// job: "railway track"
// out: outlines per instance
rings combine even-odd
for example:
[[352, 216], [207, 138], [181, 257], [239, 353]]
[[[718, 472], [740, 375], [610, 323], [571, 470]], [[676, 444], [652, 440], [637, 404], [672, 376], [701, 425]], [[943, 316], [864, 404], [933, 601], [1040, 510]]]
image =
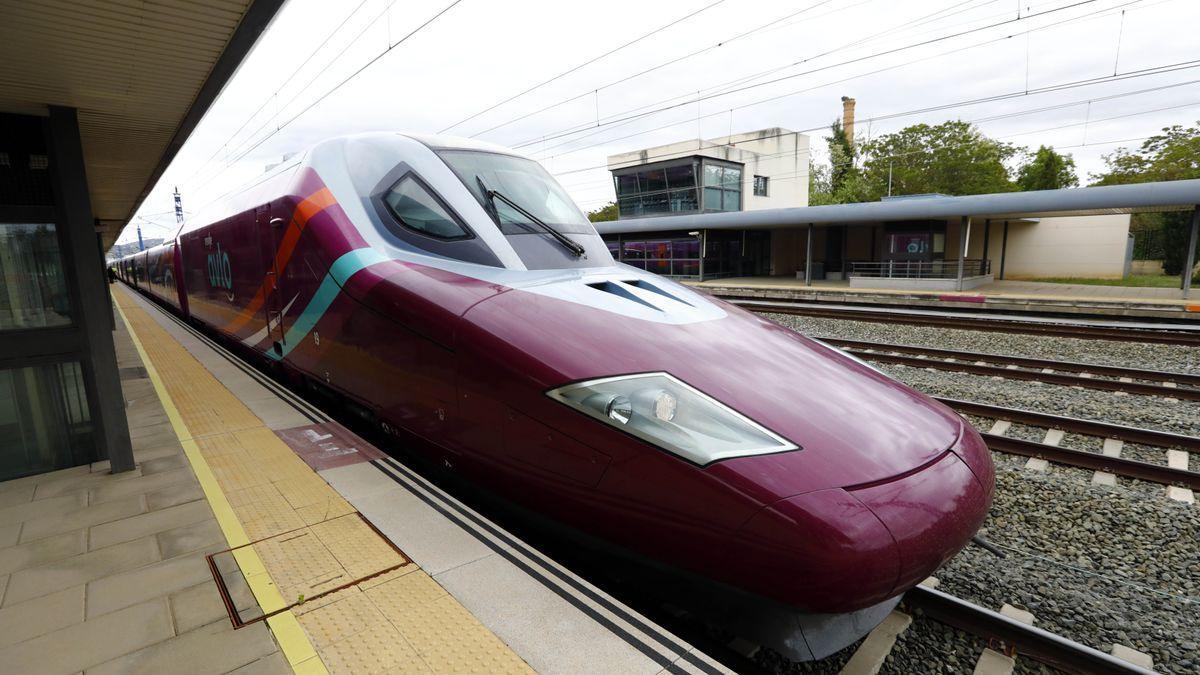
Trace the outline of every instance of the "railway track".
[[905, 593], [904, 603], [907, 607], [919, 610], [926, 616], [975, 636], [1001, 652], [1030, 658], [1069, 673], [1126, 674], [1144, 674], [1154, 672], [1046, 630], [1030, 625], [946, 593], [924, 586], [918, 586]]
[[1087, 321], [1078, 319], [1012, 315], [985, 315], [967, 312], [955, 312], [871, 306], [839, 305], [773, 300], [733, 295], [719, 294], [717, 297], [759, 313], [773, 313], [893, 323], [1024, 334], [1035, 334], [1065, 337], [1187, 345], [1200, 345], [1200, 324], [1165, 323], [1161, 324], [1117, 321]]
[[[1183, 468], [1141, 461], [1119, 456], [1061, 447], [1057, 445], [1014, 438], [998, 434], [983, 432], [981, 436], [990, 449], [999, 452], [1040, 459], [1077, 468], [1109, 473], [1114, 475], [1200, 491], [1200, 473]], [[934, 398], [963, 414], [1104, 438], [1169, 448], [1175, 447], [1200, 452], [1200, 438], [1167, 432], [1126, 426], [953, 399]]]
[[870, 360], [901, 365], [942, 370], [1119, 392], [1170, 397], [1182, 400], [1200, 401], [1200, 374], [1147, 370], [1121, 367], [935, 348], [920, 346], [850, 340], [837, 338], [818, 338], [824, 342]]

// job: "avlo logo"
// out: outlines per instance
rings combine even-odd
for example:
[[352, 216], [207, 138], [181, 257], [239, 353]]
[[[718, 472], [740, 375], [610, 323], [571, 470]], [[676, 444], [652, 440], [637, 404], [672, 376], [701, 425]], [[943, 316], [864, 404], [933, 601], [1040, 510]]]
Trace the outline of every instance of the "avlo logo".
[[232, 272], [229, 254], [222, 251], [219, 242], [216, 251], [207, 254], [207, 269], [209, 282], [212, 287], [223, 288], [229, 291], [228, 296], [231, 302], [233, 300], [232, 285]]

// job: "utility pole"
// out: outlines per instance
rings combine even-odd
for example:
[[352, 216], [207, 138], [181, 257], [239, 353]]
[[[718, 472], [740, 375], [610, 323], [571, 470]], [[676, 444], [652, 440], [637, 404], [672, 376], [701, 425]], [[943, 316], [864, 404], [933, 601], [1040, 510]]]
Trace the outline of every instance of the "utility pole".
[[177, 232], [182, 229], [184, 222], [182, 205], [181, 204], [181, 196], [177, 186], [176, 185], [174, 192], [174, 205], [178, 228]]

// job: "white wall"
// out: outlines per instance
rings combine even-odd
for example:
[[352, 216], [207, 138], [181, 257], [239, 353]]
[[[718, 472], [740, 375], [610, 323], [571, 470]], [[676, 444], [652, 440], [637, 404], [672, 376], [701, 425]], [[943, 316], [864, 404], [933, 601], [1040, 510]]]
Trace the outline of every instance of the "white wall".
[[[1005, 267], [1005, 279], [1027, 279], [1045, 277], [1121, 278], [1123, 274], [1130, 219], [1129, 214], [1095, 216], [1047, 217], [1035, 223], [1010, 224]], [[992, 221], [988, 254], [992, 262], [994, 275], [999, 278], [1004, 226], [1003, 221]], [[971, 257], [982, 255], [981, 246], [972, 241]], [[972, 229], [980, 227], [983, 223], [973, 223]]]

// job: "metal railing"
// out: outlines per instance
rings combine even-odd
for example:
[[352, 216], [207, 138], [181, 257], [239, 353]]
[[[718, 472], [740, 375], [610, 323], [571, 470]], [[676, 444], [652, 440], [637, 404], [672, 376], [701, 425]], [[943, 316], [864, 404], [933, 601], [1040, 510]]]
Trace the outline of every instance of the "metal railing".
[[[918, 261], [889, 261], [851, 262], [850, 276], [872, 278], [908, 278], [953, 279], [958, 277], [960, 260]], [[962, 274], [964, 278], [969, 277], [982, 276], [990, 273], [990, 260], [982, 259], [962, 259]]]

